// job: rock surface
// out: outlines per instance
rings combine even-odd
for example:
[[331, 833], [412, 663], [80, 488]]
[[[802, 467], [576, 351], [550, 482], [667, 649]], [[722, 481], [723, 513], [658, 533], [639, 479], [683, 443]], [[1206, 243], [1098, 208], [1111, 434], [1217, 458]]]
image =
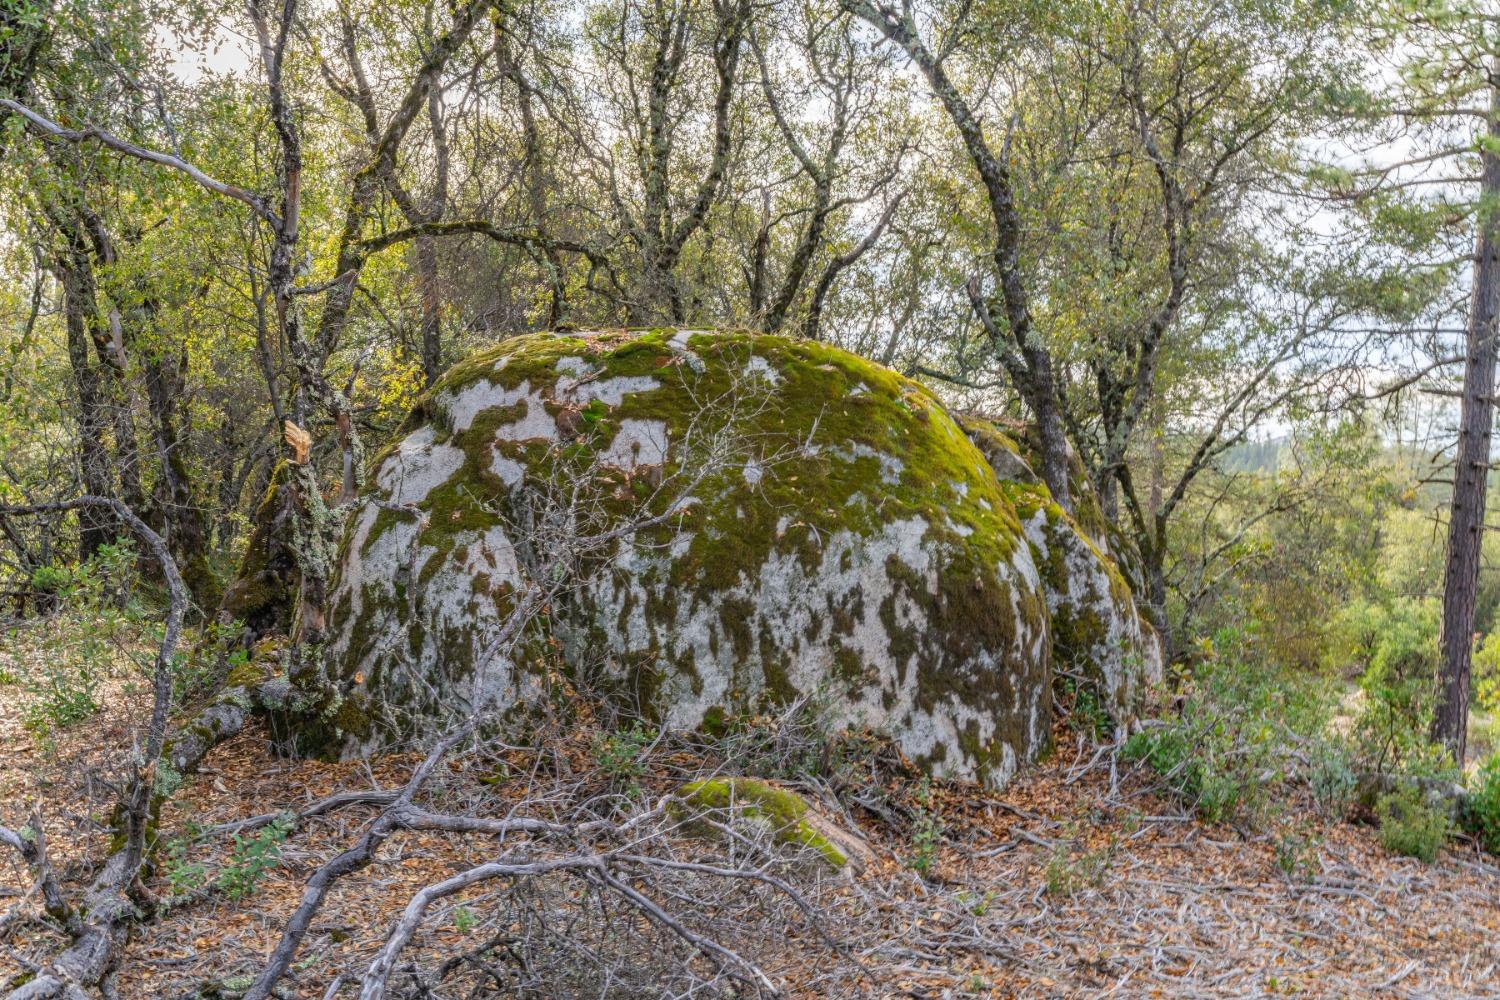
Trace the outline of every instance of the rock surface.
[[[760, 829], [776, 843], [804, 851], [835, 869], [849, 868], [856, 872], [864, 870], [873, 860], [874, 854], [868, 842], [858, 833], [846, 828], [795, 791], [761, 779], [742, 777], [718, 777], [691, 782], [680, 789], [675, 798], [679, 804], [675, 811], [690, 828], [701, 827], [711, 834], [722, 834], [723, 826], [737, 824]], [[746, 832], [753, 838], [754, 829]], [[715, 826], [701, 820], [711, 820]]]
[[[1053, 636], [1067, 636], [1068, 656], [1096, 657], [1108, 696], [1124, 710], [1153, 670], [1130, 670], [1146, 641], [1127, 588], [1107, 557], [1064, 516], [1039, 485], [1004, 478], [929, 390], [886, 369], [817, 342], [733, 332], [655, 331], [525, 335], [475, 356], [445, 375], [413, 413], [402, 440], [373, 462], [375, 497], [354, 516], [342, 547], [332, 600], [326, 661], [334, 694], [316, 702], [315, 749], [358, 755], [433, 731], [444, 720], [482, 709], [518, 725], [554, 691], [558, 676], [662, 723], [687, 727], [812, 696], [841, 724], [883, 728], [917, 763], [944, 774], [1002, 785], [1049, 737]], [[558, 573], [557, 512], [567, 509], [578, 534], [622, 533], [567, 567], [578, 578], [509, 655], [491, 655], [510, 613], [537, 578]]]
[[1048, 610], [1055, 668], [1088, 679], [1105, 712], [1119, 725], [1131, 724], [1152, 688], [1163, 680], [1164, 652], [1160, 638], [1138, 606], [1111, 546], [1110, 531], [1080, 470], [1072, 486], [1081, 509], [1078, 517], [1065, 512], [1052, 498], [1015, 441], [992, 422], [965, 417], [961, 420], [971, 439], [987, 459], [1021, 519], [1041, 575]]

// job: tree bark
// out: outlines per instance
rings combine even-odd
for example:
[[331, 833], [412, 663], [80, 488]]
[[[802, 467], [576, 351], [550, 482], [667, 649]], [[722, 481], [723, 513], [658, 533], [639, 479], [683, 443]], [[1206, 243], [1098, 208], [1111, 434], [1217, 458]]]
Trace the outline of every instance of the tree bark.
[[[1443, 596], [1437, 705], [1431, 727], [1432, 740], [1444, 743], [1460, 767], [1465, 759], [1475, 609], [1488, 478], [1496, 361], [1496, 322], [1500, 309], [1500, 220], [1493, 203], [1500, 195], [1500, 159], [1490, 147], [1483, 150], [1480, 210], [1471, 305], [1467, 331], [1467, 349], [1450, 513]], [[1487, 133], [1492, 141], [1500, 142], [1500, 89], [1492, 85]]]
[[[112, 467], [105, 437], [108, 419], [97, 365], [90, 348], [89, 322], [92, 318], [93, 298], [85, 284], [86, 280], [64, 252], [54, 262], [62, 290], [67, 345], [77, 397], [79, 426], [78, 445], [80, 468], [84, 489], [89, 494], [106, 497], [114, 496]], [[107, 508], [92, 507], [79, 508], [79, 559], [88, 559], [97, 553], [102, 546], [113, 542], [116, 531], [113, 517]]]
[[920, 38], [910, 5], [899, 10], [868, 0], [841, 0], [842, 8], [872, 26], [905, 51], [921, 73], [961, 137], [967, 153], [982, 182], [996, 233], [992, 256], [1003, 310], [998, 316], [989, 301], [980, 294], [976, 280], [968, 286], [972, 306], [1006, 375], [1031, 409], [1038, 425], [1041, 456], [1039, 472], [1056, 502], [1066, 511], [1073, 511], [1067, 438], [1050, 351], [1035, 329], [1021, 259], [1022, 224], [1015, 204], [1008, 165], [992, 151], [979, 119], [957, 89], [940, 60]]

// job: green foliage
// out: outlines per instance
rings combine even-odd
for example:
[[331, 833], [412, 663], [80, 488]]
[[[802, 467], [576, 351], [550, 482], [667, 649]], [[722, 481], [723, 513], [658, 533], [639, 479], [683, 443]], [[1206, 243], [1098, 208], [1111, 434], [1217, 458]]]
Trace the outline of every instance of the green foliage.
[[72, 573], [65, 567], [43, 565], [34, 569], [30, 581], [32, 589], [40, 593], [49, 594], [55, 594], [64, 589], [72, 581]]
[[205, 886], [208, 880], [206, 863], [201, 860], [189, 860], [189, 852], [199, 833], [198, 827], [189, 823], [183, 835], [169, 840], [158, 856], [158, 871], [171, 888], [168, 904], [172, 898], [190, 895]]
[[930, 876], [934, 872], [942, 839], [946, 826], [935, 804], [929, 779], [924, 777], [919, 783], [915, 792], [916, 806], [913, 812], [911, 831], [912, 851], [906, 862], [908, 867], [924, 878]]
[[1438, 609], [1435, 601], [1403, 600], [1361, 609], [1369, 638], [1365, 648], [1368, 665], [1358, 684], [1365, 699], [1353, 727], [1360, 756], [1377, 770], [1428, 771], [1439, 763], [1427, 738], [1434, 703], [1437, 656]]
[[1355, 762], [1341, 742], [1334, 739], [1331, 733], [1326, 738], [1312, 742], [1307, 778], [1315, 802], [1325, 815], [1335, 818], [1342, 818], [1347, 815], [1356, 801], [1359, 781]]
[[47, 568], [45, 578], [60, 607], [52, 617], [39, 623], [31, 634], [32, 644], [14, 670], [25, 693], [22, 716], [25, 727], [40, 738], [48, 737], [54, 729], [70, 727], [92, 716], [100, 709], [99, 691], [125, 646], [134, 638], [144, 610], [130, 598], [136, 562], [134, 546], [124, 540], [114, 545], [104, 545], [88, 563], [65, 568]]
[[591, 750], [596, 767], [631, 798], [638, 798], [642, 790], [639, 782], [646, 772], [644, 755], [657, 738], [656, 730], [644, 727], [638, 720], [628, 729], [612, 734], [595, 734], [591, 742]]
[[252, 893], [264, 875], [278, 866], [281, 860], [281, 847], [294, 826], [295, 818], [289, 814], [283, 814], [250, 835], [234, 835], [233, 850], [229, 861], [219, 875], [217, 881], [218, 888], [231, 900], [242, 899]]
[[1500, 754], [1495, 754], [1483, 761], [1470, 779], [1467, 799], [1462, 819], [1464, 828], [1476, 837], [1484, 849], [1492, 853], [1500, 854]]
[[1112, 834], [1107, 843], [1095, 849], [1075, 852], [1067, 841], [1060, 841], [1054, 844], [1044, 874], [1046, 891], [1050, 896], [1070, 897], [1085, 888], [1097, 888], [1103, 884], [1113, 863], [1118, 847], [1118, 839]]
[[1261, 822], [1272, 808], [1275, 787], [1297, 774], [1298, 760], [1287, 748], [1302, 739], [1323, 738], [1330, 711], [1330, 698], [1314, 678], [1236, 661], [1221, 661], [1207, 666], [1194, 681], [1178, 719], [1132, 734], [1122, 749], [1123, 758], [1145, 764], [1158, 775], [1166, 789], [1209, 821]]
[[1059, 674], [1054, 684], [1054, 702], [1062, 708], [1068, 727], [1096, 742], [1108, 739], [1113, 729], [1113, 723], [1093, 683], [1081, 682], [1070, 676]]
[[986, 891], [982, 895], [971, 890], [964, 889], [957, 892], [957, 901], [970, 913], [976, 917], [982, 917], [987, 913], [996, 895], [993, 891]]
[[1420, 787], [1415, 784], [1402, 784], [1396, 790], [1380, 796], [1376, 805], [1380, 842], [1387, 850], [1397, 854], [1414, 857], [1429, 863], [1435, 860], [1438, 852], [1452, 834], [1452, 822], [1442, 809], [1427, 802]]
[[453, 926], [458, 933], [466, 936], [470, 934], [477, 922], [474, 911], [469, 907], [460, 905], [453, 910]]
[[1323, 840], [1321, 835], [1298, 829], [1280, 831], [1274, 840], [1277, 867], [1290, 878], [1304, 880], [1320, 872], [1320, 851]]
[[1500, 632], [1491, 631], [1473, 654], [1472, 667], [1476, 705], [1489, 713], [1500, 713]]
[[1144, 762], [1157, 773], [1172, 792], [1210, 822], [1227, 821], [1254, 810], [1261, 800], [1262, 793], [1252, 769], [1245, 767], [1246, 757], [1239, 754], [1228, 733], [1218, 726], [1202, 729], [1179, 724], [1168, 727], [1143, 731], [1133, 735], [1124, 746], [1122, 755], [1125, 759]]

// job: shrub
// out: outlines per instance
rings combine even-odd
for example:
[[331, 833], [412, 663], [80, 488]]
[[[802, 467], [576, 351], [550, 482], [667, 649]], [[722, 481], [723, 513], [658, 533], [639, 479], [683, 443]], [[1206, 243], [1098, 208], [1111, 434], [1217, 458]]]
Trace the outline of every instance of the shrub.
[[1361, 753], [1377, 771], [1423, 769], [1430, 767], [1430, 744], [1426, 736], [1433, 708], [1437, 653], [1437, 603], [1430, 601], [1396, 601], [1372, 614], [1375, 635], [1370, 644], [1368, 666], [1359, 682], [1366, 700], [1353, 729]]
[[27, 729], [40, 738], [48, 738], [53, 730], [78, 723], [99, 711], [98, 691], [112, 666], [122, 641], [135, 633], [140, 609], [126, 600], [135, 563], [135, 551], [128, 542], [104, 546], [88, 563], [71, 568], [41, 567], [34, 574], [33, 585], [44, 586], [58, 598], [62, 610], [37, 630], [35, 653], [21, 662], [16, 674], [27, 696], [21, 717]]
[[1179, 721], [1169, 726], [1135, 733], [1123, 746], [1122, 757], [1143, 763], [1155, 771], [1170, 792], [1210, 822], [1228, 821], [1254, 810], [1261, 797], [1250, 755], [1239, 752], [1232, 732], [1217, 723], [1202, 727]]
[[597, 734], [592, 738], [591, 747], [595, 765], [615, 784], [622, 786], [628, 796], [635, 798], [641, 794], [640, 779], [646, 772], [644, 757], [646, 752], [657, 737], [656, 730], [644, 727], [636, 721], [630, 728], [611, 735]]
[[924, 878], [931, 874], [935, 867], [940, 844], [946, 827], [934, 804], [930, 782], [925, 776], [919, 784], [915, 795], [917, 803], [913, 818], [911, 838], [913, 851], [907, 862], [908, 867]]
[[1074, 855], [1066, 842], [1059, 842], [1054, 845], [1045, 872], [1045, 885], [1047, 893], [1054, 896], [1069, 897], [1087, 887], [1098, 887], [1102, 885], [1113, 862], [1118, 845], [1113, 835], [1108, 843], [1096, 849]]
[[284, 814], [251, 835], [234, 835], [234, 846], [230, 860], [217, 879], [217, 887], [231, 900], [241, 899], [253, 892], [264, 874], [278, 866], [281, 859], [281, 846], [293, 828], [294, 818], [289, 814]]
[[1490, 632], [1473, 655], [1472, 666], [1475, 689], [1475, 701], [1477, 706], [1492, 714], [1500, 714], [1500, 632]]
[[[1221, 660], [1205, 666], [1191, 682], [1178, 720], [1133, 734], [1121, 750], [1125, 759], [1144, 763], [1157, 773], [1166, 789], [1209, 821], [1262, 823], [1275, 803], [1274, 788], [1300, 771], [1303, 754], [1290, 752], [1297, 744], [1319, 745], [1327, 740], [1327, 724], [1333, 702], [1332, 694], [1316, 675], [1294, 674], [1236, 660]], [[1352, 772], [1347, 777], [1352, 792]]]
[[1376, 813], [1379, 823], [1379, 838], [1382, 845], [1392, 853], [1414, 857], [1430, 864], [1452, 833], [1450, 818], [1442, 809], [1433, 806], [1427, 802], [1420, 788], [1415, 785], [1403, 785], [1396, 790], [1381, 796], [1377, 802]]
[[1465, 828], [1476, 837], [1484, 849], [1493, 853], [1500, 853], [1500, 753], [1491, 756], [1482, 763], [1471, 780], [1463, 820]]

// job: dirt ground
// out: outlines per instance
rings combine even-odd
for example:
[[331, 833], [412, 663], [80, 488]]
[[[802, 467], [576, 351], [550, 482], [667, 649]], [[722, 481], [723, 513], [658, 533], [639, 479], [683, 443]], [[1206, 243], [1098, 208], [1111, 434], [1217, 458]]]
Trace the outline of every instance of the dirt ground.
[[[746, 927], [741, 941], [785, 995], [869, 997], [1182, 997], [1298, 996], [1500, 997], [1500, 866], [1468, 844], [1455, 844], [1433, 865], [1385, 854], [1367, 827], [1316, 818], [1310, 807], [1290, 809], [1295, 825], [1251, 832], [1203, 824], [1153, 793], [1149, 781], [1060, 728], [1056, 751], [997, 796], [954, 785], [936, 785], [930, 809], [945, 827], [927, 879], [913, 873], [911, 829], [856, 808], [854, 816], [875, 857], [857, 878], [806, 872], [803, 887], [822, 915], [763, 936]], [[172, 859], [178, 883], [159, 871], [145, 888], [161, 900], [186, 891], [189, 899], [139, 926], [113, 982], [120, 998], [188, 997], [259, 970], [313, 869], [353, 842], [378, 807], [359, 804], [306, 821], [281, 845], [279, 861], [241, 898], [198, 893], [182, 872], [220, 870], [234, 841], [227, 830]], [[120, 707], [42, 744], [21, 726], [17, 688], [0, 686], [0, 824], [20, 828], [39, 801], [53, 861], [68, 884], [83, 883], [106, 847], [100, 821], [128, 734]], [[482, 838], [425, 833], [392, 836], [373, 865], [343, 880], [318, 916], [285, 995], [311, 998], [356, 996], [358, 979], [395, 917], [419, 887], [486, 859], [494, 844]], [[160, 820], [163, 844], [188, 832], [271, 811], [297, 809], [338, 790], [399, 787], [417, 758], [409, 755], [343, 765], [275, 757], [258, 728], [214, 750], [202, 772], [188, 777]], [[0, 863], [0, 984], [12, 982], [63, 940], [32, 917], [39, 910], [28, 876], [14, 857]], [[464, 951], [498, 897], [477, 894], [431, 913], [409, 951], [416, 961]], [[447, 801], [498, 813], [514, 806], [505, 782], [454, 764], [439, 792]], [[666, 760], [641, 778], [643, 796], [662, 794], [680, 780], [680, 761]], [[433, 998], [477, 995], [472, 977], [432, 991]], [[836, 951], [807, 925], [815, 921], [842, 943]], [[115, 689], [110, 704], [129, 705], [131, 691]]]

